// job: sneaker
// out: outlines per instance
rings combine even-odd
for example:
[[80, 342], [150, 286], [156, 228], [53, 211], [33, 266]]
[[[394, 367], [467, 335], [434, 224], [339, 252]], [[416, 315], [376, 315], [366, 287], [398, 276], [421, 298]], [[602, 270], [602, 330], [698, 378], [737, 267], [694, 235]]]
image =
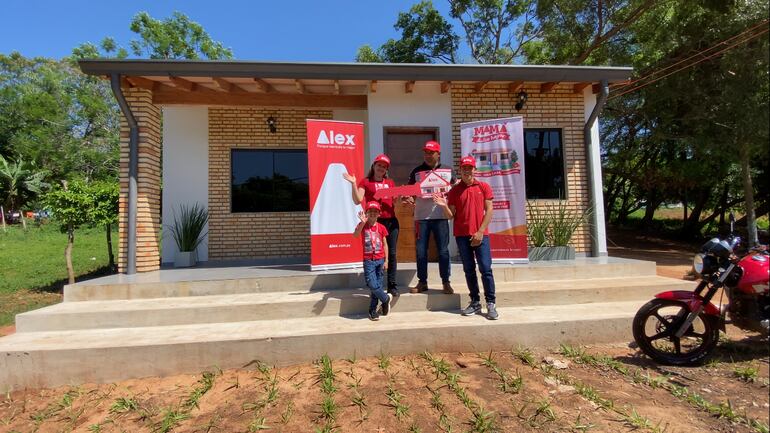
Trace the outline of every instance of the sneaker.
[[496, 320], [500, 317], [496, 309], [496, 307], [494, 303], [487, 303], [487, 318], [490, 320]]
[[400, 294], [398, 289], [396, 285], [391, 285], [390, 287], [389, 285], [387, 292], [390, 294], [395, 298], [399, 297]]
[[370, 310], [369, 313], [369, 319], [372, 321], [378, 321], [379, 319], [379, 315], [376, 310]]
[[444, 282], [443, 285], [443, 293], [446, 294], [453, 294], [454, 292], [454, 291], [450, 283], [448, 282]]
[[411, 287], [410, 289], [410, 293], [414, 294], [426, 291], [428, 290], [428, 287], [426, 282], [418, 282], [418, 283], [415, 287]]
[[392, 296], [389, 292], [388, 297], [388, 302], [381, 305], [381, 315], [383, 316], [387, 316], [390, 310], [391, 303], [393, 299], [393, 294]]
[[461, 310], [461, 314], [464, 316], [468, 316], [480, 313], [481, 311], [481, 306], [479, 302], [474, 302], [472, 301], [466, 308]]

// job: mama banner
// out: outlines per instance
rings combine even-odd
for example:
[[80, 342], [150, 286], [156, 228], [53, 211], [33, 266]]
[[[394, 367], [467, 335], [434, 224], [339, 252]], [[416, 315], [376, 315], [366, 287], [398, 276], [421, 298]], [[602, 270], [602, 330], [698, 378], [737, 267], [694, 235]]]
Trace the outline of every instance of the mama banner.
[[356, 267], [362, 266], [362, 249], [360, 239], [356, 239], [351, 235], [359, 221], [357, 215], [362, 208], [352, 202], [352, 185], [343, 178], [344, 173], [354, 174], [359, 180], [365, 175], [363, 165], [364, 123], [307, 119], [307, 125], [310, 204], [311, 258], [311, 270], [321, 270]]
[[506, 118], [465, 123], [460, 125], [461, 145], [461, 155], [471, 155], [476, 159], [477, 169], [475, 176], [492, 187], [494, 212], [489, 228], [493, 262], [514, 263], [527, 263], [526, 197], [525, 186], [523, 121], [521, 117]]

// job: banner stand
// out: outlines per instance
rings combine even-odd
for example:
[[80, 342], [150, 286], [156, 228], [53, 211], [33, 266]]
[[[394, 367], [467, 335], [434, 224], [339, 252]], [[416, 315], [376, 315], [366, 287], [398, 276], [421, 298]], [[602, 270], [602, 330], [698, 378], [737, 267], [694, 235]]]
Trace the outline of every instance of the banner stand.
[[311, 271], [325, 271], [340, 270], [349, 269], [358, 270], [363, 269], [362, 262], [358, 262], [354, 263], [345, 263], [326, 265], [311, 265], [310, 268]]

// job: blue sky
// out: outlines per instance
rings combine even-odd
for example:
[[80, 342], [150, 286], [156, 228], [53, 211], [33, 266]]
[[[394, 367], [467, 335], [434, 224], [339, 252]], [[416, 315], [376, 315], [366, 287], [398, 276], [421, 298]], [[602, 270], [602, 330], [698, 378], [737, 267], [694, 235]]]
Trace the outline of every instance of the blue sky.
[[[214, 39], [233, 49], [236, 58], [247, 60], [326, 61], [353, 61], [357, 48], [366, 42], [375, 48], [388, 39], [399, 36], [393, 28], [399, 11], [406, 11], [419, 0], [395, 0], [375, 1], [365, 0], [275, 1], [255, 0], [134, 1], [97, 0], [4, 0], [0, 6], [4, 24], [0, 28], [0, 53], [7, 54], [15, 50], [26, 56], [41, 56], [59, 58], [70, 54], [73, 47], [87, 41], [96, 43], [106, 36], [113, 36], [119, 44], [126, 47], [135, 34], [128, 29], [132, 16], [141, 11], [146, 11], [156, 19], [168, 17], [175, 10], [185, 13], [193, 20], [201, 24]], [[448, 8], [445, 1], [437, 0], [435, 6], [444, 13]]]

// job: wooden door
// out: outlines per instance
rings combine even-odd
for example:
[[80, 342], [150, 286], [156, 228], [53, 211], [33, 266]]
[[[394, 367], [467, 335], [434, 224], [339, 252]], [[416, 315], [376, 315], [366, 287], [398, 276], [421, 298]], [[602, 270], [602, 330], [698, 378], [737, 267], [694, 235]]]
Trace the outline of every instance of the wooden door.
[[[425, 141], [436, 140], [438, 132], [437, 128], [385, 128], [385, 135], [384, 146], [385, 152], [391, 159], [389, 174], [397, 186], [405, 185], [408, 181], [412, 169], [423, 162], [423, 148]], [[412, 206], [401, 204], [398, 199], [394, 203], [396, 217], [399, 219], [400, 230], [397, 251], [398, 262], [414, 262], [416, 258], [415, 247], [415, 229]], [[429, 247], [429, 261], [437, 261], [438, 255], [434, 242], [430, 242]]]

